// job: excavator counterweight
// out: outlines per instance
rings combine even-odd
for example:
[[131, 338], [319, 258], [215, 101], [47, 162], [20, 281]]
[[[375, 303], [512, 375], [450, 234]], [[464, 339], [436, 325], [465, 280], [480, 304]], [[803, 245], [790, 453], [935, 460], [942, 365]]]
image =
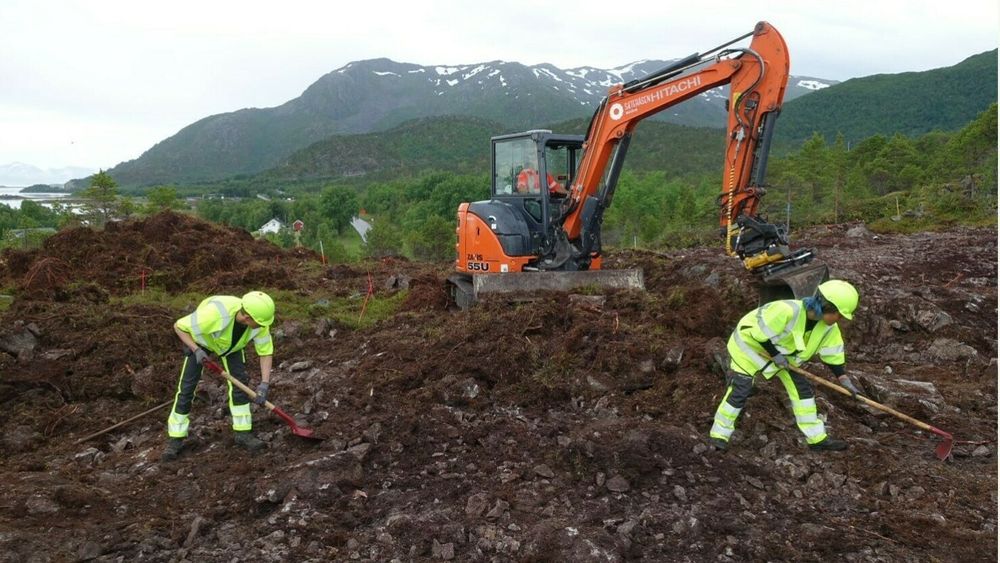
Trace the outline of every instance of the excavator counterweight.
[[[751, 32], [704, 53], [690, 55], [642, 78], [612, 86], [595, 111], [585, 135], [559, 135], [543, 129], [492, 138], [491, 199], [458, 206], [456, 273], [448, 279], [455, 302], [464, 309], [486, 294], [528, 293], [550, 289], [567, 290], [583, 286], [609, 288], [644, 289], [641, 272], [603, 271], [601, 228], [605, 210], [611, 205], [635, 126], [644, 119], [713, 88], [728, 85], [726, 142], [722, 188], [719, 198], [719, 220], [727, 254], [739, 258], [746, 269], [758, 276], [762, 299], [810, 296], [829, 275], [825, 266], [811, 263], [815, 254], [809, 249], [790, 250], [785, 231], [759, 216], [756, 208], [766, 191], [765, 178], [770, 144], [788, 80], [789, 58], [785, 42], [775, 27], [760, 21]], [[732, 46], [749, 37], [749, 47]]]

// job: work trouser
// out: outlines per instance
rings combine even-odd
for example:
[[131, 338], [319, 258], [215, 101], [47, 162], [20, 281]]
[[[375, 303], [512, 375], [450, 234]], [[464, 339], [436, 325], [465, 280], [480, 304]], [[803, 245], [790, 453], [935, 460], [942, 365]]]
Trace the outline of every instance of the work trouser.
[[[197, 385], [202, 375], [202, 367], [196, 360], [192, 351], [186, 350], [172, 410], [168, 418], [168, 435], [173, 438], [183, 438], [188, 435], [189, 423], [189, 414], [191, 410]], [[227, 392], [229, 407], [232, 418], [232, 427], [234, 431], [250, 431], [252, 427], [252, 417], [249, 397], [242, 391], [227, 380]], [[247, 384], [249, 380], [245, 364], [245, 356], [243, 351], [239, 350], [221, 358], [224, 369], [242, 383]]]
[[[808, 444], [814, 444], [822, 441], [827, 437], [824, 424], [818, 417], [813, 387], [807, 379], [797, 373], [781, 370], [776, 373], [789, 396], [797, 426], [805, 436]], [[736, 420], [743, 409], [754, 385], [754, 377], [729, 370], [727, 374], [729, 381], [725, 394], [715, 414], [714, 422], [709, 437], [721, 439], [728, 442], [735, 429]]]

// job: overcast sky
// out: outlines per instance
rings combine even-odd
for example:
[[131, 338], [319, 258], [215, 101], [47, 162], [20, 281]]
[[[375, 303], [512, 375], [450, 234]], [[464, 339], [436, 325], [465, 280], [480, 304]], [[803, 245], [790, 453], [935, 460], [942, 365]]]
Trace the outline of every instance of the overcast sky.
[[615, 67], [635, 60], [676, 58], [709, 48], [751, 30], [756, 20], [768, 20], [783, 33], [790, 50], [793, 74], [840, 80], [874, 74], [924, 70], [950, 65], [999, 45], [1000, 21], [996, 0], [811, 2], [805, 1], [608, 1], [540, 2], [536, 0], [367, 2], [218, 0], [156, 2], [107, 0], [0, 0], [0, 165], [16, 161], [46, 168], [72, 165], [107, 168], [140, 155], [152, 145], [202, 117], [247, 107], [272, 107], [294, 98], [322, 75], [354, 60], [382, 57], [425, 65], [473, 63], [498, 59], [532, 64], [547, 62], [565, 68], [580, 66]]

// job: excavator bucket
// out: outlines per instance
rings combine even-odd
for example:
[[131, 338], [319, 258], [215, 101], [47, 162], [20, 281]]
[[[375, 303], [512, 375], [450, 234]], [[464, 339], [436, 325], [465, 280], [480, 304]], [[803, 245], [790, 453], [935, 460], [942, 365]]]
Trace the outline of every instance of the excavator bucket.
[[638, 269], [620, 270], [556, 271], [490, 274], [473, 276], [470, 280], [466, 277], [456, 275], [449, 278], [453, 289], [454, 302], [464, 310], [477, 301], [489, 296], [501, 296], [512, 297], [529, 296], [540, 291], [567, 291], [583, 288], [618, 289], [628, 289], [645, 290], [642, 270]]
[[758, 287], [760, 304], [783, 299], [800, 299], [815, 295], [818, 285], [829, 279], [829, 269], [827, 265], [822, 263], [811, 263], [785, 268], [762, 276]]

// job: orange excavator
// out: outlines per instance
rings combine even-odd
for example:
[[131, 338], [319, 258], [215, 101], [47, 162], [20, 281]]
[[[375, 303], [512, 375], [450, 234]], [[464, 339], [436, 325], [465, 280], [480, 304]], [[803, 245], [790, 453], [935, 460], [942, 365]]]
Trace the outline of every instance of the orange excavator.
[[[492, 138], [492, 199], [459, 205], [456, 271], [448, 280], [454, 302], [464, 309], [486, 294], [571, 289], [575, 287], [644, 288], [641, 270], [602, 270], [601, 227], [605, 210], [611, 205], [633, 132], [640, 121], [713, 88], [729, 84], [727, 135], [722, 189], [718, 199], [720, 225], [727, 253], [738, 258], [760, 281], [762, 302], [788, 297], [802, 297], [813, 294], [817, 285], [829, 276], [826, 265], [810, 263], [814, 257], [812, 249], [791, 250], [783, 227], [769, 223], [756, 212], [766, 190], [764, 181], [770, 144], [789, 76], [789, 56], [784, 39], [772, 25], [760, 21], [753, 31], [704, 53], [696, 53], [641, 78], [611, 87], [594, 113], [585, 136], [555, 134], [547, 130], [535, 130]], [[732, 46], [752, 36], [749, 47]]]

